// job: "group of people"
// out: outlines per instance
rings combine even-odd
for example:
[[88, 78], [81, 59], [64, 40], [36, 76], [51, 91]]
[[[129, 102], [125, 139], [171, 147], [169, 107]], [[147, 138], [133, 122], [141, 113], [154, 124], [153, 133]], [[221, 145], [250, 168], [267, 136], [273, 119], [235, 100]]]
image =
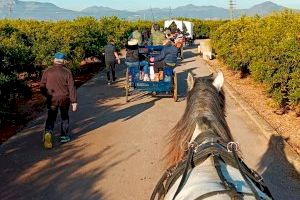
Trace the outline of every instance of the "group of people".
[[184, 42], [184, 35], [180, 30], [180, 29], [169, 28], [165, 28], [165, 31], [156, 24], [154, 24], [151, 29], [151, 31], [144, 31], [140, 32], [138, 28], [130, 34], [130, 35], [128, 39], [135, 39], [138, 41], [138, 45], [141, 46], [151, 46], [149, 45], [156, 46], [163, 45], [164, 42], [166, 38], [173, 42], [175, 46], [179, 49], [183, 47]]
[[[71, 71], [65, 66], [66, 62], [66, 56], [62, 53], [55, 53], [53, 65], [44, 71], [40, 84], [41, 93], [47, 98], [48, 117], [46, 121], [45, 130], [43, 134], [43, 146], [48, 149], [53, 147], [53, 136], [54, 126], [57, 116], [59, 110], [60, 112], [62, 121], [61, 122], [61, 129], [60, 142], [63, 143], [70, 141], [69, 130], [69, 113], [70, 105], [74, 113], [77, 109], [77, 96]], [[141, 35], [138, 30], [134, 31], [130, 37], [127, 44], [125, 45], [126, 49], [126, 62], [127, 66], [136, 66], [140, 68], [140, 79], [146, 81], [150, 81], [150, 77], [149, 62], [153, 64], [154, 62], [154, 68], [155, 76], [153, 81], [159, 81], [163, 77], [161, 69], [165, 66], [176, 67], [178, 48], [178, 38], [180, 38], [179, 33], [175, 38], [169, 30], [163, 32], [160, 30], [158, 25], [153, 25], [150, 38], [151, 45], [156, 46], [162, 45], [163, 47], [158, 56], [151, 57], [147, 60], [145, 56], [139, 53], [139, 46], [145, 44]], [[115, 47], [113, 38], [108, 38], [108, 44], [104, 47], [105, 55], [105, 60], [107, 80], [109, 85], [116, 80], [115, 69], [115, 65], [120, 63], [120, 59], [116, 47]]]
[[[159, 81], [163, 79], [163, 70], [162, 70], [164, 66], [176, 67], [178, 52], [182, 58], [182, 49], [184, 40], [183, 39], [183, 35], [177, 32], [172, 33], [170, 29], [166, 29], [163, 33], [157, 24], [153, 24], [151, 33], [150, 41], [143, 42], [141, 34], [136, 29], [131, 35], [127, 44], [125, 45], [126, 49], [126, 65], [129, 67], [136, 66], [140, 67], [140, 80], [149, 81], [153, 79], [151, 79], [149, 67], [150, 63], [154, 63], [154, 76], [153, 81]], [[139, 46], [146, 43], [147, 44], [149, 43], [154, 46], [163, 46], [162, 51], [161, 49], [160, 54], [149, 58], [149, 63], [146, 59], [144, 55], [139, 53]]]

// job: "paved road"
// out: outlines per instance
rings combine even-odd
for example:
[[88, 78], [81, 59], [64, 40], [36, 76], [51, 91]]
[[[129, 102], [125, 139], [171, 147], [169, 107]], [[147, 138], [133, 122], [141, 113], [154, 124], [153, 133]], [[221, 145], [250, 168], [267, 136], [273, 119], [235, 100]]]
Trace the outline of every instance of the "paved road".
[[[188, 49], [184, 51], [186, 58], [177, 69], [179, 81], [179, 102], [174, 103], [172, 98], [157, 98], [141, 93], [133, 95], [129, 103], [125, 103], [123, 86], [124, 66], [119, 67], [119, 82], [111, 86], [107, 86], [103, 74], [96, 77], [83, 86], [78, 90], [79, 100], [79, 112], [71, 114], [72, 134], [74, 138], [70, 143], [63, 145], [56, 144], [55, 148], [49, 151], [44, 151], [40, 145], [40, 137], [45, 119], [45, 114], [33, 121], [19, 134], [0, 147], [0, 199], [5, 200], [28, 199], [78, 199], [137, 200], [148, 199], [163, 170], [163, 165], [161, 159], [163, 155], [166, 134], [175, 124], [183, 112], [185, 105], [186, 82], [187, 72], [190, 71], [197, 76], [202, 76], [210, 74], [208, 65], [196, 55], [195, 49]], [[300, 182], [299, 176], [281, 152], [283, 142], [278, 138], [273, 136], [269, 142], [261, 133], [258, 128], [235, 102], [227, 95], [227, 120], [234, 136], [240, 143], [246, 162], [252, 167], [259, 170], [264, 176], [273, 194], [276, 199], [297, 200], [300, 196]]]

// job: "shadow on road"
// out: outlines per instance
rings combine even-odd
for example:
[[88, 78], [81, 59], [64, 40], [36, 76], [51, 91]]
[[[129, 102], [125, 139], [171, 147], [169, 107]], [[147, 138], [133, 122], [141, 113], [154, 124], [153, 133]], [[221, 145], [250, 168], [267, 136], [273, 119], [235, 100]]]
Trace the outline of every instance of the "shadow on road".
[[[8, 142], [0, 146], [0, 199], [6, 200], [23, 199], [99, 199], [108, 198], [103, 196], [97, 184], [105, 175], [106, 171], [124, 161], [135, 154], [125, 155], [121, 152], [115, 152], [113, 145], [101, 150], [96, 148], [94, 152], [85, 155], [85, 148], [89, 144], [80, 144], [73, 142], [63, 145], [56, 144], [52, 150], [46, 152], [41, 145], [41, 134], [44, 128], [45, 117], [45, 113], [33, 122], [17, 137], [13, 138]], [[144, 112], [154, 106], [160, 98], [154, 97], [148, 100], [144, 100], [147, 95], [141, 93], [135, 96], [134, 102], [125, 104], [124, 89], [121, 81], [110, 86], [106, 85], [106, 75], [102, 73], [78, 89], [78, 96], [79, 108], [78, 112], [70, 114], [70, 126], [73, 139], [85, 134], [98, 128], [119, 120], [124, 121], [128, 120]], [[192, 72], [195, 68], [178, 72], [178, 90], [181, 101], [185, 99], [187, 86], [186, 81], [188, 72]], [[126, 66], [120, 65], [118, 69], [117, 77], [124, 77]], [[196, 55], [189, 51], [184, 53], [188, 58]], [[59, 120], [57, 120], [55, 132], [59, 133]], [[183, 61], [184, 64], [193, 61]], [[138, 104], [139, 99], [144, 101]], [[115, 160], [111, 161], [112, 156]]]
[[[154, 97], [150, 100], [142, 103], [136, 104], [125, 103], [125, 91], [122, 85], [118, 85], [106, 86], [104, 79], [94, 79], [80, 89], [90, 92], [85, 92], [80, 95], [79, 99], [81, 112], [73, 114], [72, 121], [72, 125], [71, 129], [75, 138], [90, 131], [94, 130], [98, 128], [119, 120], [125, 121], [130, 119], [144, 112], [154, 106], [155, 102], [160, 99]], [[148, 95], [144, 93], [141, 93], [135, 97], [131, 98], [131, 101], [137, 101], [147, 97]], [[120, 64], [118, 71], [119, 71], [118, 76], [123, 76], [126, 66]], [[112, 103], [112, 101], [119, 99], [118, 103]], [[96, 87], [95, 85], [100, 85]]]
[[[100, 191], [95, 189], [95, 183], [101, 180], [106, 171], [111, 168], [128, 159], [128, 157], [120, 159], [115, 162], [110, 162], [110, 158], [114, 156], [119, 156], [121, 152], [113, 152], [112, 147], [107, 147], [101, 151], [95, 152], [91, 155], [84, 155], [84, 151], [85, 145], [79, 146], [68, 144], [59, 148], [48, 151], [41, 151], [41, 148], [34, 143], [31, 145], [26, 142], [28, 138], [24, 138], [26, 141], [17, 141], [10, 143], [10, 152], [5, 152], [5, 156], [1, 155], [0, 195], [0, 199], [4, 200], [27, 199], [93, 199], [98, 200], [104, 198]], [[93, 162], [97, 162], [100, 158], [103, 163], [101, 168], [93, 166]]]
[[193, 58], [200, 55], [199, 53], [195, 53], [194, 49], [190, 49], [192, 50], [184, 51], [183, 58], [184, 56], [184, 60], [185, 59]]
[[179, 98], [178, 101], [184, 101], [186, 97], [187, 93], [187, 77], [189, 72], [193, 74], [194, 76], [193, 70], [198, 69], [196, 68], [189, 68], [191, 69], [180, 71], [181, 72], [177, 72], [178, 89], [178, 94]]
[[[284, 151], [285, 145], [284, 140], [282, 136], [274, 135], [270, 139], [268, 146], [268, 149], [263, 156], [259, 164], [259, 170], [262, 174], [262, 175], [274, 198], [279, 200], [284, 199], [299, 199], [300, 195], [300, 176], [294, 167], [287, 159]], [[281, 191], [285, 191], [284, 193]]]

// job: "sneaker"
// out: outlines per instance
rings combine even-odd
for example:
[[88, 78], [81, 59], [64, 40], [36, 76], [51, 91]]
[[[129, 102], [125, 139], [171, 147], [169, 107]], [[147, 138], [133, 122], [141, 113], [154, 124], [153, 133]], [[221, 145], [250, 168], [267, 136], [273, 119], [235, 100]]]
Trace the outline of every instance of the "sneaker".
[[70, 141], [72, 139], [68, 136], [60, 136], [60, 142], [62, 143], [66, 143]]
[[110, 80], [107, 84], [107, 85], [111, 85], [111, 84]]
[[44, 133], [44, 135], [43, 144], [45, 149], [51, 149], [53, 147], [52, 142], [52, 136], [51, 132], [47, 131]]

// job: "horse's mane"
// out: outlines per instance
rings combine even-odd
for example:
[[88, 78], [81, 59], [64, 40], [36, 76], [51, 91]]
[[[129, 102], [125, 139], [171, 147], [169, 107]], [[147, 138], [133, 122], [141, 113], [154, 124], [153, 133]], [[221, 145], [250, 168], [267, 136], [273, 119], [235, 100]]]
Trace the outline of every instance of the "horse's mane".
[[168, 139], [168, 147], [167, 152], [164, 158], [168, 167], [169, 167], [177, 163], [184, 158], [189, 142], [190, 141], [197, 124], [201, 131], [204, 131], [210, 129], [217, 135], [223, 139], [225, 143], [233, 140], [225, 118], [225, 98], [224, 94], [222, 90], [219, 92], [212, 83], [213, 83], [213, 79], [210, 77], [202, 77], [196, 79], [192, 89], [188, 92], [187, 99], [187, 104], [183, 115], [174, 128], [170, 131]]

